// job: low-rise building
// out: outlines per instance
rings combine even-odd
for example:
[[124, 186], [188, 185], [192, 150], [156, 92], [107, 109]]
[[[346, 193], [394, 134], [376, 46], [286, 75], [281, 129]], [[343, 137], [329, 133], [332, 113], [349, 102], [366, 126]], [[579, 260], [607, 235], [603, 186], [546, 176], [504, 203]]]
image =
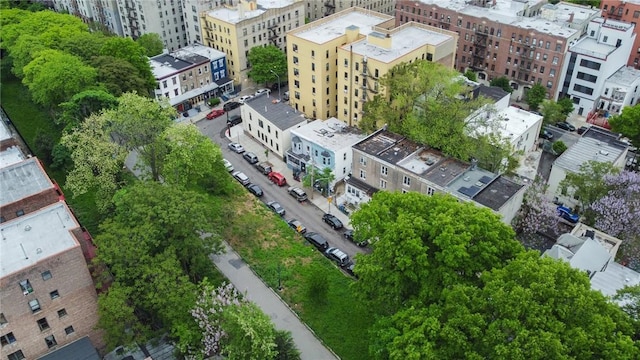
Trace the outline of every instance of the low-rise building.
[[352, 146], [366, 137], [358, 130], [348, 126], [334, 117], [326, 120], [316, 120], [304, 126], [291, 130], [291, 147], [286, 153], [286, 162], [288, 167], [294, 170], [309, 173], [313, 171], [320, 172], [326, 168], [331, 169], [335, 179], [329, 184], [329, 188], [333, 187], [337, 181], [344, 179], [350, 173], [352, 166]]
[[607, 162], [620, 169], [624, 169], [628, 148], [628, 144], [620, 141], [618, 135], [597, 127], [592, 126], [586, 131], [578, 141], [559, 156], [553, 163], [548, 181], [547, 195], [556, 197], [565, 204], [575, 204], [576, 200], [573, 198], [571, 189], [567, 189], [567, 193], [562, 193], [560, 184], [565, 178], [568, 173], [578, 173], [583, 165], [590, 161]]
[[510, 223], [522, 203], [524, 186], [497, 174], [478, 168], [475, 162], [469, 164], [447, 156], [437, 150], [410, 140], [398, 134], [392, 133], [383, 128], [353, 146], [353, 160], [352, 177], [347, 180], [346, 191], [343, 201], [355, 205], [366, 201], [375, 190], [398, 191], [405, 192], [414, 191], [429, 195], [437, 193], [448, 193], [462, 200], [471, 201], [491, 209], [501, 216], [504, 223]]
[[603, 89], [597, 101], [597, 106], [596, 111], [605, 111], [607, 116], [615, 115], [619, 115], [624, 107], [637, 105], [640, 100], [640, 70], [628, 66], [624, 66], [619, 69], [605, 81]]
[[242, 124], [244, 131], [250, 135], [266, 149], [271, 153], [277, 156], [281, 159], [285, 159], [287, 149], [291, 146], [291, 134], [293, 130], [305, 125], [307, 122], [303, 114], [296, 111], [286, 103], [279, 100], [268, 92], [266, 92], [246, 101], [241, 108], [241, 116], [243, 120]]

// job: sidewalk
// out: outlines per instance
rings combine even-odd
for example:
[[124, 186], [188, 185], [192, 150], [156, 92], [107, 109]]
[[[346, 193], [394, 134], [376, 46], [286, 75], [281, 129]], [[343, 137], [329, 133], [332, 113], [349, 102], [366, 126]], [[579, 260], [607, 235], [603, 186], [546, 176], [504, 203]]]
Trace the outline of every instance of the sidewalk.
[[308, 195], [308, 201], [324, 212], [329, 212], [330, 205], [330, 213], [334, 215], [348, 228], [350, 227], [350, 221], [347, 215], [339, 211], [334, 201], [329, 205], [328, 199], [316, 191], [311, 195], [311, 189], [303, 187], [302, 183], [293, 179], [293, 173], [292, 169], [288, 168], [286, 164], [283, 160], [272, 154], [266, 157], [264, 147], [250, 136], [245, 133], [241, 125], [231, 127], [231, 134], [227, 134], [227, 138], [231, 141], [240, 143], [248, 152], [252, 152], [258, 156], [260, 162], [267, 161], [272, 164], [273, 171], [283, 174], [287, 180], [288, 186], [296, 186], [302, 188]]
[[294, 341], [301, 353], [301, 360], [322, 360], [339, 359], [321, 343], [315, 335], [275, 293], [261, 281], [261, 279], [257, 276], [228, 244], [224, 243], [225, 249], [224, 253], [219, 255], [212, 255], [211, 258], [216, 266], [247, 299], [257, 304], [273, 321], [277, 329], [290, 331]]

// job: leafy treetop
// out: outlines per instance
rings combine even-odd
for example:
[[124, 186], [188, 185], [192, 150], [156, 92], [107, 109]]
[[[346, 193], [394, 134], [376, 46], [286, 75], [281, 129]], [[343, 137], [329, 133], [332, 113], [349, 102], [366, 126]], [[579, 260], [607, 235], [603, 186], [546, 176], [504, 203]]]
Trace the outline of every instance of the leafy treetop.
[[280, 81], [285, 81], [287, 74], [287, 62], [286, 55], [277, 47], [272, 45], [262, 47], [258, 46], [251, 48], [248, 55], [248, 60], [251, 65], [248, 75], [250, 78], [258, 84], [265, 84], [269, 82], [274, 82], [278, 81], [278, 77], [274, 74], [280, 75]]

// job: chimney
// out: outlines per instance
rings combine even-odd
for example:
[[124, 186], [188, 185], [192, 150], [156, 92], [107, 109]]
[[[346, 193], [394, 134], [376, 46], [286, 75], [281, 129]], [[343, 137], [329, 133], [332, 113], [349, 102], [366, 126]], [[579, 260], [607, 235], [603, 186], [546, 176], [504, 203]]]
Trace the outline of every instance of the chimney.
[[574, 14], [573, 12], [569, 14], [569, 16], [568, 23], [572, 23], [574, 19]]

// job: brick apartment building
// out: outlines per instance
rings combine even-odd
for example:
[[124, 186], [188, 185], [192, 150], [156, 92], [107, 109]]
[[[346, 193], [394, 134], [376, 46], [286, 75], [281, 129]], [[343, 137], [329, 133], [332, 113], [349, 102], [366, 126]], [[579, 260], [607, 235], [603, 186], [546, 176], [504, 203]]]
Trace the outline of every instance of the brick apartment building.
[[602, 16], [607, 19], [611, 19], [633, 24], [635, 27], [635, 32], [636, 36], [634, 44], [628, 60], [627, 65], [640, 70], [640, 31], [638, 27], [638, 23], [640, 20], [640, 0], [607, 0], [601, 2]]
[[414, 21], [456, 32], [459, 36], [455, 65], [456, 69], [462, 72], [470, 69], [478, 74], [478, 79], [487, 81], [504, 76], [510, 79], [514, 98], [521, 97], [535, 82], [547, 87], [550, 97], [555, 98], [560, 90], [562, 77], [561, 71], [567, 50], [571, 43], [582, 37], [589, 22], [600, 15], [600, 10], [578, 5], [563, 3], [553, 5], [544, 0], [429, 0], [413, 1], [399, 0], [396, 4], [396, 25]]

